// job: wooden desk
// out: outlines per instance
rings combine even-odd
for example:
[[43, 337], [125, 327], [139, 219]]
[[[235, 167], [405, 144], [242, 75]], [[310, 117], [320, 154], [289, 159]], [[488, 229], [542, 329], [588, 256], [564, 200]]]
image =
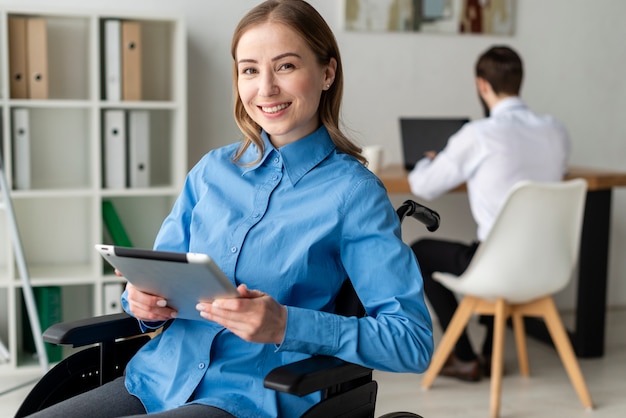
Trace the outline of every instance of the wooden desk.
[[[615, 187], [622, 186], [626, 186], [626, 173], [579, 167], [569, 167], [569, 171], [565, 179], [582, 178], [586, 180], [588, 185], [588, 191], [609, 190]], [[389, 194], [400, 193], [411, 194], [407, 176], [407, 171], [400, 165], [392, 165], [384, 168], [378, 175], [384, 184]], [[465, 186], [461, 186], [453, 191], [465, 191]]]
[[[615, 187], [626, 186], [626, 173], [571, 166], [565, 179], [582, 178], [586, 180], [588, 185], [579, 257], [578, 282], [575, 329], [570, 332], [574, 348], [578, 357], [602, 357], [604, 352], [606, 301], [612, 189]], [[399, 193], [411, 194], [406, 171], [401, 165], [384, 167], [379, 176], [390, 194]], [[543, 324], [538, 325], [531, 322], [527, 326], [527, 331], [542, 340], [551, 341]], [[464, 185], [454, 190], [454, 192], [466, 191]]]

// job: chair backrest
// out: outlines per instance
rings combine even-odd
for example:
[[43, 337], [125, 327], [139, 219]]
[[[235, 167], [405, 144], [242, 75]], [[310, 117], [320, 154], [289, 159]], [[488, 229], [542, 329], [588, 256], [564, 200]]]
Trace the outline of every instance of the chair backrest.
[[453, 290], [489, 299], [501, 297], [510, 302], [524, 302], [556, 292], [566, 286], [571, 277], [578, 258], [586, 189], [586, 180], [576, 179], [563, 182], [546, 183], [524, 181], [517, 184], [511, 191], [487, 238], [482, 242], [467, 269], [456, 281], [458, 285]]

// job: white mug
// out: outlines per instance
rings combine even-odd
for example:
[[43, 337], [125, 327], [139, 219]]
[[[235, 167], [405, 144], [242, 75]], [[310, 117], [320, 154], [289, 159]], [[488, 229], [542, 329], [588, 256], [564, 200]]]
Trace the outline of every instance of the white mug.
[[383, 147], [379, 145], [369, 145], [362, 148], [362, 155], [367, 159], [368, 163], [368, 167], [372, 172], [376, 174], [381, 170], [383, 161]]

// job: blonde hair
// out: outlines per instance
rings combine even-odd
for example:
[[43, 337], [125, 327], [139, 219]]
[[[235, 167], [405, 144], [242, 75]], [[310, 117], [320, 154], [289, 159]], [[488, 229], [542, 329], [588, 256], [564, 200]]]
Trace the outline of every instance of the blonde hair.
[[264, 23], [270, 22], [283, 24], [299, 34], [317, 58], [319, 64], [324, 66], [329, 64], [332, 58], [336, 59], [337, 65], [334, 81], [330, 88], [322, 93], [318, 109], [320, 122], [325, 126], [334, 144], [340, 151], [350, 155], [365, 163], [365, 159], [361, 154], [361, 148], [354, 143], [343, 134], [339, 126], [340, 118], [339, 116], [343, 91], [343, 73], [340, 55], [337, 43], [332, 31], [323, 18], [313, 7], [303, 0], [268, 0], [249, 11], [241, 20], [235, 30], [231, 45], [231, 54], [234, 60], [233, 65], [234, 97], [235, 102], [234, 111], [234, 118], [244, 136], [244, 140], [232, 160], [238, 161], [253, 142], [261, 152], [256, 162], [262, 157], [264, 150], [264, 144], [261, 137], [261, 127], [248, 115], [240, 98], [237, 85], [238, 75], [236, 59], [236, 50], [241, 37], [249, 28]]

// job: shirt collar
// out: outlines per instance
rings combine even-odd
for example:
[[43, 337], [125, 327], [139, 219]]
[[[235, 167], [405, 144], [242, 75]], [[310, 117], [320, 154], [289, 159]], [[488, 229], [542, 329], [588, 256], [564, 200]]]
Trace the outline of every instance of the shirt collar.
[[518, 96], [514, 96], [503, 99], [496, 104], [490, 111], [490, 115], [493, 116], [502, 112], [508, 111], [512, 110], [516, 108], [526, 108], [526, 106], [522, 100]]
[[[335, 150], [335, 146], [325, 126], [323, 125], [314, 132], [296, 141], [277, 149], [270, 142], [268, 134], [264, 131], [261, 132], [261, 136], [264, 143], [264, 155], [258, 163], [245, 169], [243, 174], [255, 170], [261, 166], [271, 153], [276, 152], [281, 155], [285, 172], [294, 186], [306, 173], [307, 173], [316, 166]], [[242, 158], [242, 162], [253, 161], [258, 157], [258, 147], [252, 144], [244, 154]]]

